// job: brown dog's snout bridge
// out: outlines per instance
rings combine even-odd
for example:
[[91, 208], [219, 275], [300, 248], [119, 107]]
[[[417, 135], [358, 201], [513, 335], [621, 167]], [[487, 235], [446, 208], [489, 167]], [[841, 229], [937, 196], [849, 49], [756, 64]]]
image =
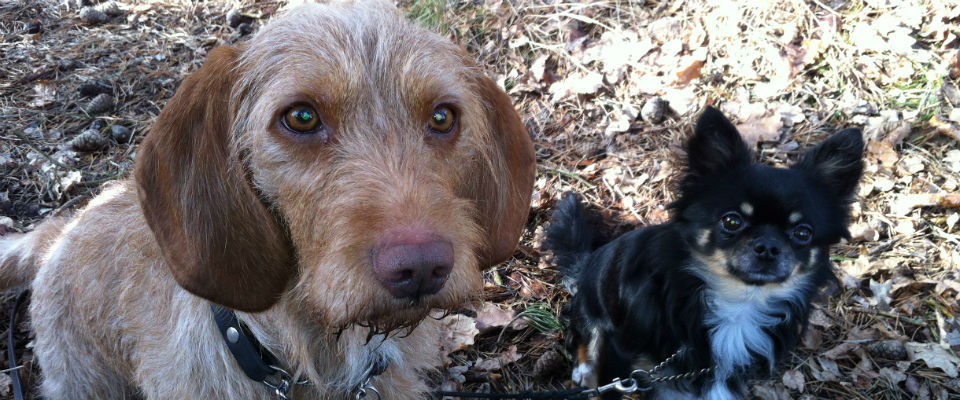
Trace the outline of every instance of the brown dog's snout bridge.
[[443, 286], [453, 268], [454, 258], [453, 245], [448, 241], [434, 237], [424, 238], [420, 235], [413, 235], [421, 237], [402, 237], [382, 244], [374, 256], [373, 265], [373, 273], [378, 282], [396, 298], [416, 298], [437, 293]]

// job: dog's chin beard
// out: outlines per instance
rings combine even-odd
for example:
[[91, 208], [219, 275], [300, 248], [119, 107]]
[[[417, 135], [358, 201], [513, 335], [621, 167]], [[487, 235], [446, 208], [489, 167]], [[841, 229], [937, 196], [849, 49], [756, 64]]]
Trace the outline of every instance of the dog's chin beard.
[[[402, 337], [409, 335], [424, 319], [429, 318], [440, 319], [450, 313], [445, 308], [441, 308], [435, 299], [425, 298], [404, 300], [396, 300], [404, 305], [400, 307], [395, 307], [378, 310], [358, 316], [354, 320], [337, 325], [336, 333], [339, 337], [342, 332], [355, 328], [367, 329], [367, 342], [380, 335], [384, 337], [395, 335]], [[439, 313], [433, 311], [439, 309]]]

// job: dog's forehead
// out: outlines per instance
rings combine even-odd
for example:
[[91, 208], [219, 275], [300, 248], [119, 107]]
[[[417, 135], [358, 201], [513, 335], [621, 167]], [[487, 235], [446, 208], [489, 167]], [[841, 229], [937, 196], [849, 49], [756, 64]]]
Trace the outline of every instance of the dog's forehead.
[[756, 166], [746, 179], [750, 183], [745, 186], [744, 197], [741, 201], [740, 208], [749, 211], [743, 213], [756, 218], [778, 223], [791, 224], [807, 219], [811, 204], [816, 202], [811, 200], [816, 188], [810, 186], [809, 182], [801, 171], [793, 169]]
[[241, 59], [241, 67], [248, 81], [256, 81], [251, 86], [271, 88], [275, 91], [322, 93], [327, 95], [325, 100], [343, 104], [364, 101], [357, 97], [374, 95], [388, 104], [416, 104], [446, 95], [452, 97], [469, 96], [458, 91], [465, 87], [462, 81], [471, 68], [459, 48], [447, 40], [405, 20], [397, 12], [381, 5], [361, 3], [324, 5], [307, 4], [289, 11], [265, 26], [249, 43]]

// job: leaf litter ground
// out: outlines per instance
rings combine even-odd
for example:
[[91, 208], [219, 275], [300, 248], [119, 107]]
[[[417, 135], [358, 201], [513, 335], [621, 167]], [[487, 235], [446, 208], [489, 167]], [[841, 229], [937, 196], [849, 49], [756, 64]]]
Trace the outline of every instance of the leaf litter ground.
[[[403, 0], [400, 5], [410, 18], [464, 46], [512, 96], [537, 146], [539, 166], [530, 220], [515, 259], [485, 273], [484, 300], [449, 318], [443, 347], [451, 351], [444, 366], [430, 374], [439, 388], [503, 392], [531, 389], [548, 390], [567, 386], [570, 363], [563, 349], [563, 322], [558, 316], [569, 295], [540, 252], [539, 241], [551, 207], [563, 192], [575, 189], [603, 213], [610, 235], [668, 219], [664, 206], [674, 199], [672, 189], [682, 167], [682, 146], [697, 112], [706, 104], [718, 106], [733, 119], [765, 163], [788, 166], [803, 148], [844, 127], [862, 127], [868, 140], [867, 167], [854, 211], [852, 240], [836, 247], [833, 257], [839, 282], [823, 291], [803, 341], [773, 375], [755, 380], [751, 394], [758, 398], [946, 399], [960, 397], [960, 305], [960, 238], [957, 234], [960, 202], [960, 98], [958, 61], [960, 6], [956, 1], [902, 0], [734, 2], [697, 0], [568, 2], [489, 0], [465, 1]], [[285, 2], [132, 1], [100, 4], [86, 10], [75, 1], [4, 1], [0, 11], [0, 231], [22, 231], [46, 217], [84, 204], [104, 182], [129, 175], [139, 142], [185, 75], [199, 67], [210, 48], [242, 40], [279, 11]], [[16, 327], [17, 349], [27, 383], [34, 388], [39, 379], [27, 320]], [[6, 297], [0, 319], [6, 322], [13, 297]], [[8, 396], [9, 384], [1, 374], [0, 396]]]

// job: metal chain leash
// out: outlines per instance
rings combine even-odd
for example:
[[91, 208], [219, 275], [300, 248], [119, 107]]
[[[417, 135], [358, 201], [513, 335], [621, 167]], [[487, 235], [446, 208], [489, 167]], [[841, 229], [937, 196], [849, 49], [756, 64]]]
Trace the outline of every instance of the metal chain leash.
[[628, 378], [615, 378], [611, 383], [586, 391], [592, 395], [598, 396], [603, 393], [614, 391], [625, 394], [648, 391], [652, 389], [654, 384], [695, 378], [708, 373], [714, 370], [713, 366], [700, 369], [700, 370], [665, 376], [655, 376], [681, 355], [687, 351], [687, 347], [682, 347], [669, 357], [648, 371], [640, 368], [634, 370], [630, 373]]
[[[623, 394], [627, 394], [652, 390], [654, 384], [698, 377], [714, 370], [712, 366], [695, 371], [666, 376], [655, 376], [688, 350], [683, 347], [669, 357], [648, 371], [640, 368], [633, 370], [627, 378], [615, 378], [611, 383], [594, 388], [582, 388], [571, 391], [567, 391], [552, 393], [526, 393], [520, 398], [553, 398], [584, 399], [590, 397], [596, 397], [608, 392], [615, 391]], [[311, 385], [305, 380], [295, 381], [287, 371], [271, 365], [276, 372], [279, 378], [276, 382], [262, 381], [265, 385], [274, 390], [278, 398], [282, 400], [290, 400], [288, 392], [295, 385]], [[373, 377], [371, 365], [366, 373], [367, 377], [350, 392], [356, 400], [365, 399], [372, 395], [374, 400], [382, 400], [382, 394], [370, 383]], [[440, 395], [479, 395], [470, 393], [444, 392], [435, 392]], [[517, 398], [517, 396], [508, 394], [499, 394], [494, 398]], [[476, 396], [493, 398], [493, 396]], [[536, 396], [537, 394], [550, 396]]]

